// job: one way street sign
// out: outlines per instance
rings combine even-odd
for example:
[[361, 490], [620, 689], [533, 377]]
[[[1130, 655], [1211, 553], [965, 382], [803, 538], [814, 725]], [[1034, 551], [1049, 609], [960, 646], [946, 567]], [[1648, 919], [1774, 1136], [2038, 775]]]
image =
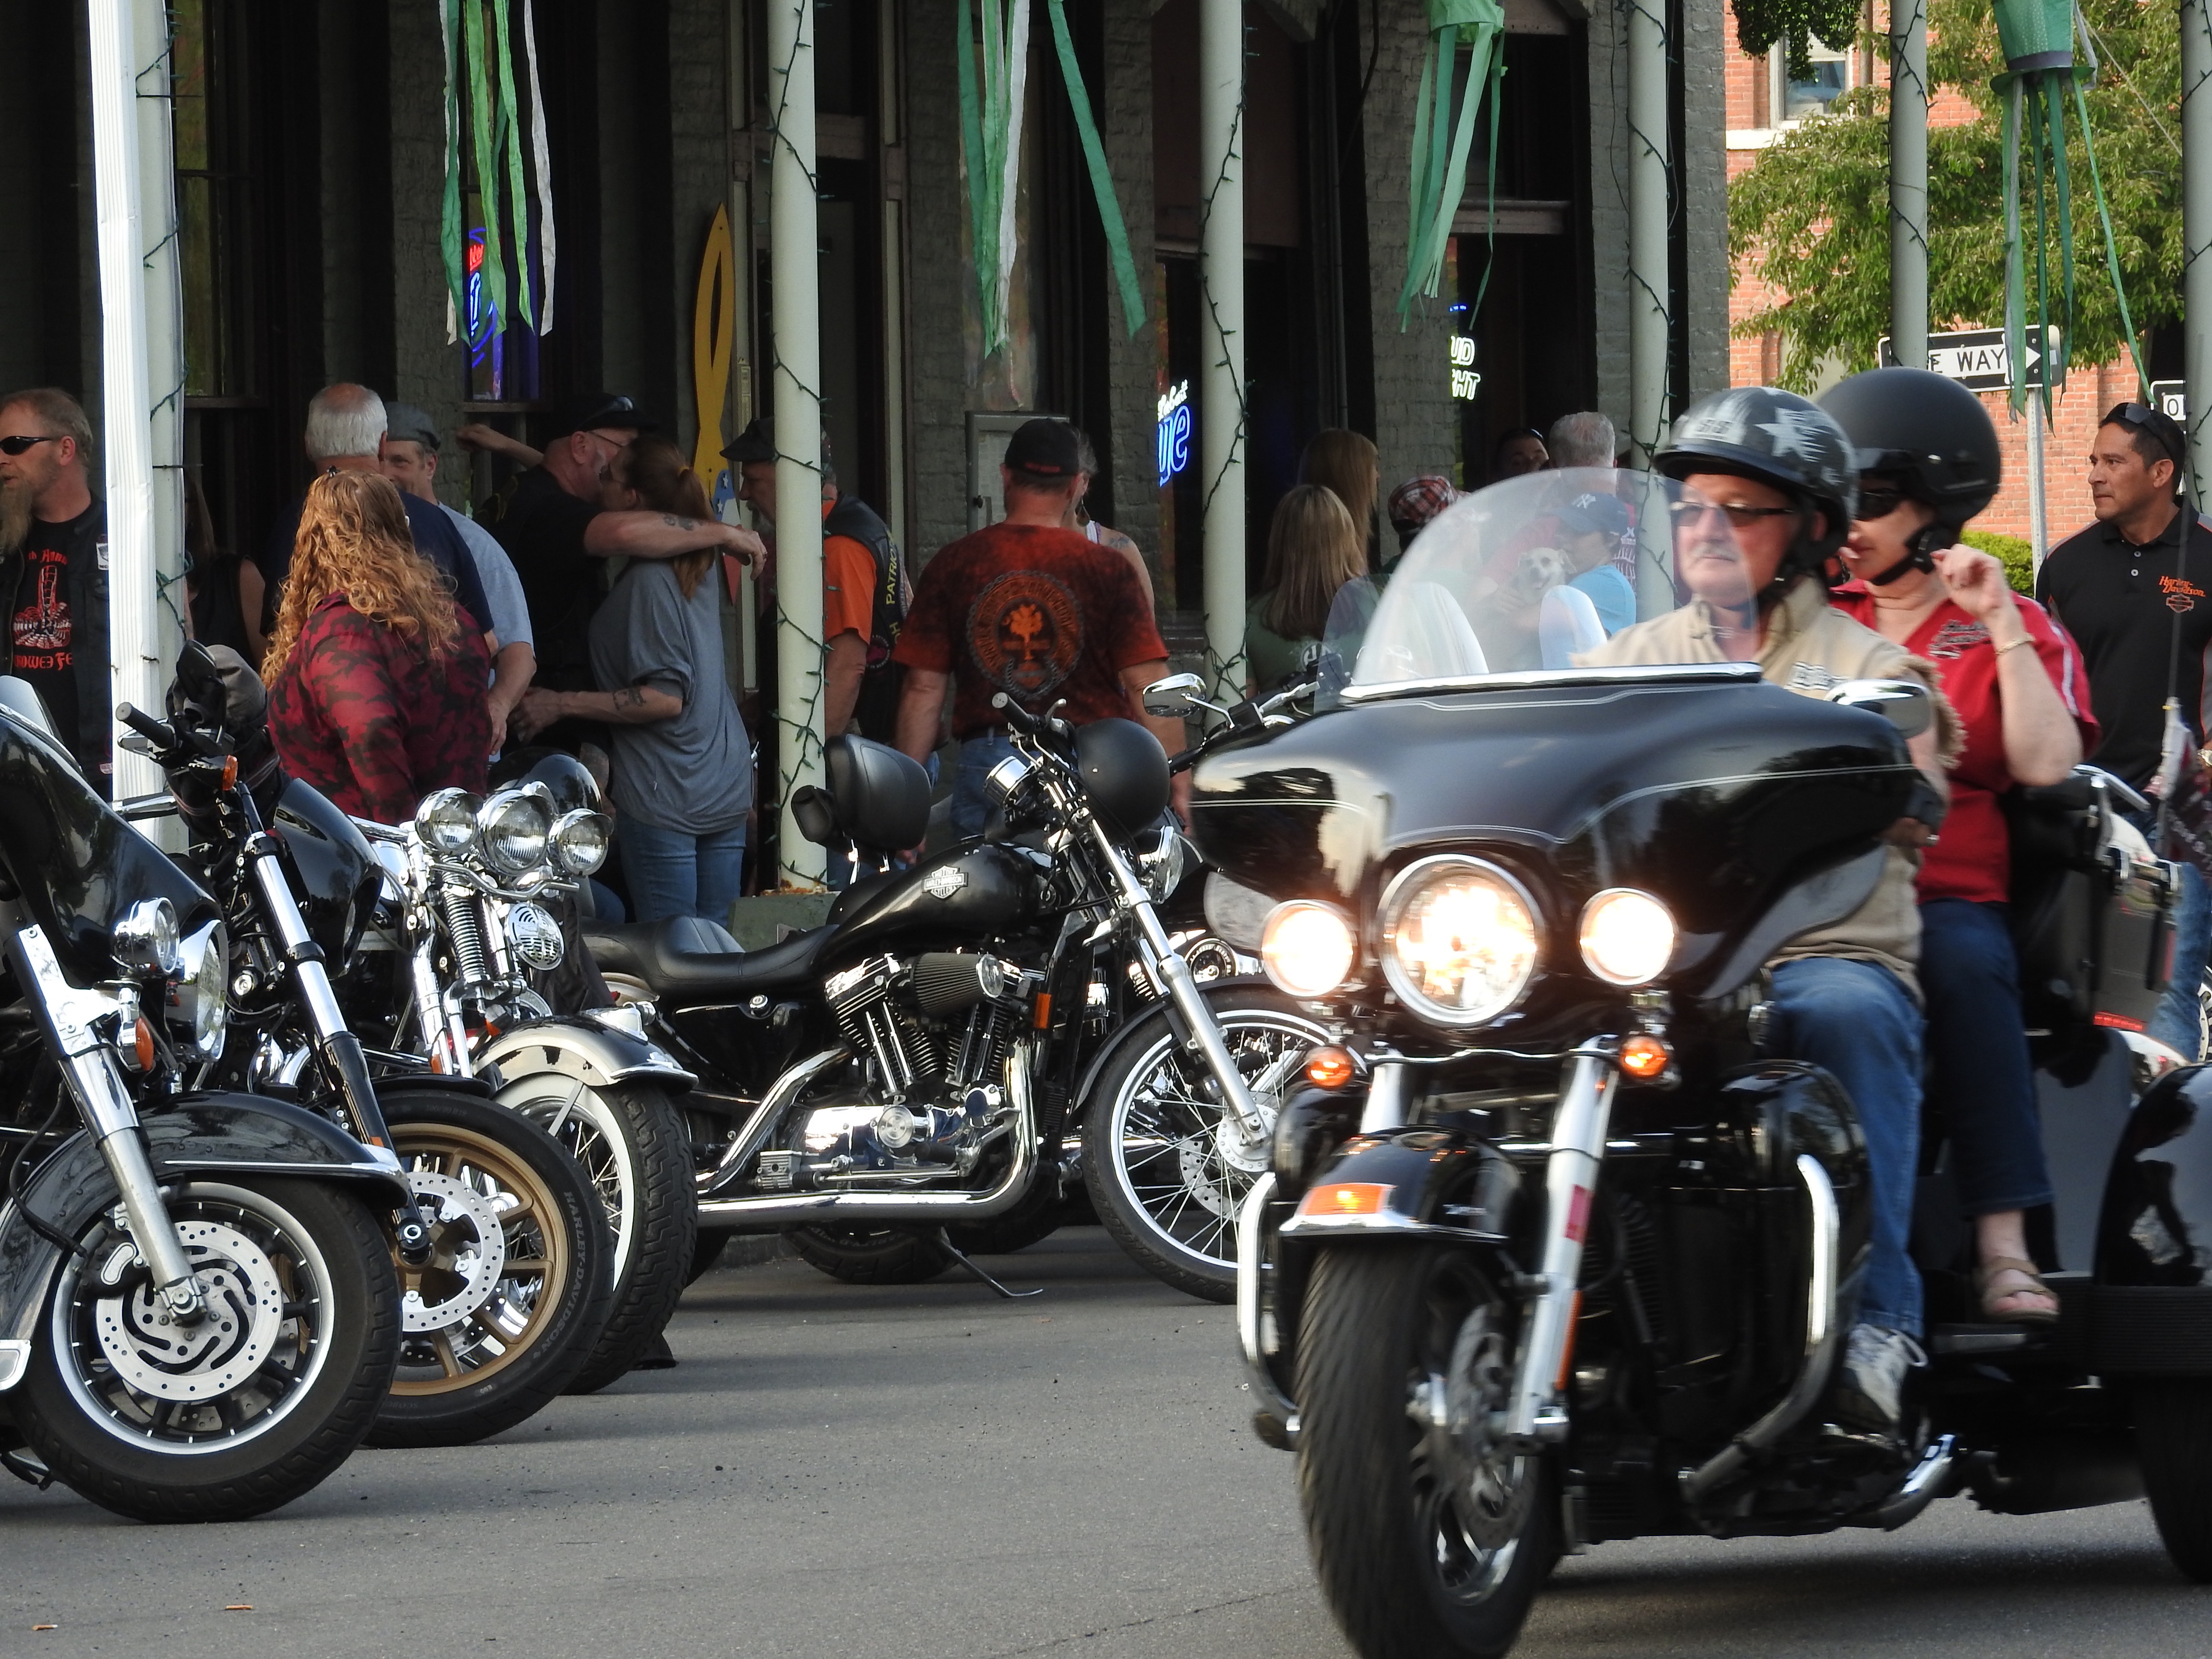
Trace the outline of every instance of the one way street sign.
[[[2003, 329], [1987, 329], [1930, 334], [1929, 368], [1976, 391], [2002, 390], [2010, 386], [2010, 374]], [[2026, 386], [2041, 386], [2045, 351], [2038, 349], [2031, 331], [2023, 337], [2027, 356]], [[1894, 364], [1890, 337], [1884, 336], [1879, 343], [1879, 362]], [[2047, 350], [2056, 352], [2059, 331], [2054, 326], [2048, 331]]]

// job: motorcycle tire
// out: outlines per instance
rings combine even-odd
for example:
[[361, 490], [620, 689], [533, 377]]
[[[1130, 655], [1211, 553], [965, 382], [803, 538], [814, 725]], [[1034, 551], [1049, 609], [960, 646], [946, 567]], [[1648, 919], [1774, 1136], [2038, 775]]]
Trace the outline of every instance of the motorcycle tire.
[[2191, 1379], [2136, 1382], [2133, 1386], [2136, 1437], [2145, 1490], [2160, 1536], [2176, 1568], [2194, 1583], [2212, 1584], [2212, 1382]]
[[1109, 1056], [1083, 1107], [1084, 1179], [1098, 1218], [1135, 1261], [1164, 1282], [1200, 1299], [1228, 1304], [1236, 1299], [1236, 1217], [1245, 1194], [1268, 1164], [1277, 1102], [1299, 1074], [1306, 1054], [1329, 1039], [1322, 1029], [1273, 988], [1240, 982], [1206, 988], [1205, 994], [1247, 1083], [1275, 1079], [1272, 1090], [1255, 1090], [1266, 1133], [1248, 1139], [1206, 1092], [1211, 1079], [1204, 1060], [1184, 1048], [1162, 1005], [1142, 1015]]
[[797, 1254], [816, 1269], [848, 1284], [870, 1285], [919, 1284], [938, 1277], [953, 1264], [953, 1256], [936, 1240], [934, 1229], [845, 1224], [794, 1227], [786, 1233]]
[[[256, 1174], [194, 1181], [173, 1189], [168, 1207], [211, 1294], [212, 1341], [198, 1360], [181, 1368], [142, 1268], [136, 1286], [103, 1297], [96, 1270], [132, 1248], [101, 1213], [80, 1241], [89, 1251], [64, 1263], [49, 1295], [27, 1376], [10, 1399], [23, 1437], [57, 1478], [84, 1498], [120, 1515], [152, 1522], [237, 1522], [281, 1506], [313, 1488], [344, 1462], [373, 1425], [394, 1371], [401, 1330], [400, 1292], [379, 1217], [345, 1188]], [[182, 1397], [180, 1382], [235, 1368], [246, 1377], [239, 1386], [194, 1401]]]
[[[421, 1267], [398, 1262], [403, 1291], [400, 1369], [366, 1443], [379, 1447], [460, 1445], [500, 1432], [534, 1414], [570, 1383], [597, 1343], [609, 1315], [611, 1240], [598, 1193], [558, 1142], [531, 1120], [489, 1102], [443, 1091], [389, 1089], [379, 1097], [398, 1153], [434, 1231], [433, 1255]], [[495, 1235], [500, 1261], [487, 1267]]]
[[676, 1108], [665, 1091], [649, 1085], [628, 1084], [601, 1090], [550, 1072], [516, 1076], [508, 1069], [509, 1082], [497, 1094], [498, 1103], [536, 1121], [563, 1146], [599, 1194], [612, 1240], [611, 1310], [605, 1329], [566, 1392], [581, 1395], [602, 1389], [628, 1372], [657, 1342], [680, 1299], [696, 1245], [697, 1209], [689, 1139]]
[[[1533, 1600], [1559, 1558], [1556, 1472], [1548, 1455], [1513, 1454], [1489, 1441], [1486, 1425], [1510, 1396], [1518, 1312], [1472, 1255], [1451, 1246], [1362, 1240], [1319, 1250], [1308, 1290], [1297, 1365], [1299, 1489], [1317, 1575], [1336, 1620], [1361, 1659], [1501, 1659], [1514, 1644]], [[1447, 1379], [1446, 1425], [1434, 1425], [1432, 1376]]]

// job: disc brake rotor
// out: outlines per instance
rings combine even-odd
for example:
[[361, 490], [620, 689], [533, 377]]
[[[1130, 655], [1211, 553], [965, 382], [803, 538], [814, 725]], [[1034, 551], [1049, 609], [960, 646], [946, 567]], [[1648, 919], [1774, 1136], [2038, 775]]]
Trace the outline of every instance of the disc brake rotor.
[[1454, 1474], [1455, 1509], [1468, 1540], [1484, 1550], [1496, 1550], [1518, 1536], [1533, 1487], [1528, 1461], [1506, 1449], [1497, 1432], [1510, 1391], [1512, 1358], [1510, 1344], [1488, 1310], [1478, 1308], [1463, 1321], [1456, 1339], [1444, 1389], [1446, 1413], [1437, 1437], [1445, 1443], [1440, 1462]]
[[489, 1302], [504, 1272], [507, 1255], [499, 1209], [495, 1201], [455, 1177], [438, 1172], [413, 1170], [407, 1177], [432, 1235], [431, 1255], [419, 1268], [403, 1264], [403, 1331], [411, 1335], [441, 1330], [459, 1323]]
[[[258, 1245], [234, 1228], [210, 1220], [187, 1220], [176, 1224], [179, 1242], [206, 1294], [207, 1316], [194, 1326], [179, 1323], [149, 1279], [94, 1304], [94, 1328], [100, 1349], [119, 1378], [140, 1394], [170, 1401], [204, 1401], [225, 1395], [252, 1378], [273, 1350], [283, 1322], [284, 1291], [274, 1265]], [[137, 1253], [126, 1243], [108, 1265], [121, 1271]]]

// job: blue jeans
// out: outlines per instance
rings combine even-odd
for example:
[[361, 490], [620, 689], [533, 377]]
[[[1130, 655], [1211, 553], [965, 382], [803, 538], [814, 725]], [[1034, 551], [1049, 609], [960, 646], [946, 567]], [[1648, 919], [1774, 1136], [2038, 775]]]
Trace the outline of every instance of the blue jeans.
[[2043, 1154], [2038, 1109], [2018, 986], [2017, 962], [2005, 905], [1942, 897], [1920, 906], [1923, 927], [1919, 979], [1927, 1006], [1927, 1041], [1933, 1090], [1942, 1108], [1951, 1143], [1951, 1165], [1964, 1214], [1973, 1218], [2048, 1204], [2054, 1197]]
[[1922, 1013], [1895, 975], [1870, 962], [1826, 957], [1790, 960], [1773, 967], [1770, 1050], [1824, 1068], [1840, 1083], [1856, 1107], [1869, 1158], [1873, 1222], [1869, 1261], [1857, 1320], [1917, 1335], [1922, 1326], [1922, 1285], [1907, 1251], [1916, 1184], [1922, 1056]]
[[648, 922], [680, 915], [697, 916], [728, 927], [732, 903], [740, 895], [747, 827], [743, 821], [728, 829], [699, 836], [659, 828], [625, 815], [619, 823], [618, 844], [637, 921]]
[[992, 805], [985, 792], [984, 781], [993, 766], [1017, 752], [1002, 728], [993, 728], [962, 740], [950, 811], [951, 824], [957, 838], [964, 841], [981, 836], [988, 823]]

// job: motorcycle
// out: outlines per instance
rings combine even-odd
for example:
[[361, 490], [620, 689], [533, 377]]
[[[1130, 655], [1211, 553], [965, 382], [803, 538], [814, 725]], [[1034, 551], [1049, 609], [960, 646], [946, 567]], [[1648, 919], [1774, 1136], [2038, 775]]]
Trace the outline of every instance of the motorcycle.
[[[1914, 1255], [1927, 1289], [1929, 1365], [1909, 1392], [1904, 1441], [1856, 1431], [1834, 1407], [1830, 1382], [1854, 1314], [1870, 1223], [1866, 1150], [1853, 1104], [1831, 1076], [1767, 1051], [1769, 961], [1787, 940], [1854, 914], [1879, 878], [1895, 821], [1941, 816], [1906, 750], [1933, 705], [1917, 683], [1848, 682], [1808, 697], [1762, 679], [1749, 583], [1719, 517], [1666, 482], [1630, 474], [1535, 474], [1459, 503], [1415, 544], [1371, 621], [1337, 706], [1263, 745], [1218, 753], [1195, 775], [1197, 839], [1231, 877], [1275, 898], [1260, 940], [1269, 977], [1327, 1028], [1239, 1217], [1238, 1330], [1264, 1440], [1295, 1450], [1310, 1544], [1332, 1611], [1362, 1656], [1503, 1655], [1559, 1555], [1648, 1534], [1796, 1534], [1902, 1525], [1948, 1493], [2016, 1515], [2148, 1497], [2168, 1552], [2193, 1578], [2212, 1575], [2212, 1077], [2139, 1035], [2161, 995], [2174, 874], [2114, 812], [2124, 787], [2092, 769], [2021, 803], [2013, 912], [2057, 1202], [2030, 1230], [2063, 1313], [2056, 1328], [1977, 1323], [1970, 1240], [1948, 1176], [1945, 1101], [1925, 1103]], [[1692, 626], [1608, 644], [1592, 608], [1563, 593], [1557, 507], [1589, 490], [1635, 502], [1638, 611], [1648, 620], [1689, 605]]]
[[398, 1155], [410, 1197], [394, 1210], [386, 1251], [395, 1258], [403, 1291], [399, 1367], [368, 1440], [382, 1446], [466, 1444], [523, 1421], [568, 1386], [590, 1352], [608, 1318], [609, 1244], [599, 1197], [561, 1145], [536, 1123], [494, 1103], [483, 1079], [422, 1073], [411, 1057], [368, 1050], [348, 1025], [331, 985], [349, 969], [382, 886], [382, 868], [353, 822], [313, 787], [284, 775], [267, 739], [265, 690], [236, 653], [185, 643], [163, 720], [124, 706], [125, 744], [148, 754], [164, 769], [169, 793], [123, 804], [125, 817], [182, 816], [189, 837], [183, 861], [214, 896], [227, 929], [232, 1042], [195, 1072], [195, 1082], [221, 1081], [245, 1093], [292, 1102]]
[[337, 988], [354, 1028], [441, 1076], [485, 1079], [497, 1103], [543, 1126], [587, 1174], [604, 1207], [611, 1238], [613, 1293], [607, 1323], [567, 1391], [590, 1393], [627, 1372], [657, 1344], [683, 1291], [696, 1249], [696, 1219], [689, 1137], [670, 1094], [690, 1089], [694, 1077], [643, 1036], [641, 1010], [602, 1007], [556, 1016], [549, 996], [575, 1000], [546, 978], [571, 968], [568, 913], [575, 890], [605, 860], [611, 832], [589, 775], [568, 756], [541, 760], [517, 786], [479, 799], [455, 788], [434, 792], [406, 827], [354, 821], [377, 850], [387, 884], [352, 971]]
[[781, 1231], [814, 1267], [853, 1283], [917, 1282], [960, 1263], [997, 1288], [962, 1246], [977, 1224], [1035, 1237], [1056, 1223], [1064, 1125], [1119, 992], [1098, 967], [1109, 942], [1135, 957], [1151, 986], [1174, 1003], [1231, 1111], [1261, 1134], [1257, 1109], [1188, 961], [1176, 949], [1153, 908], [1184, 866], [1179, 835], [1161, 826], [1170, 795], [1168, 759], [1149, 732], [1128, 720], [1102, 720], [1075, 730], [1052, 715], [1036, 716], [1000, 698], [1017, 750], [992, 775], [998, 822], [983, 841], [927, 857], [912, 871], [890, 872], [890, 854], [922, 841], [930, 803], [927, 774], [896, 750], [846, 737], [828, 745], [825, 784], [793, 802], [799, 824], [813, 841], [876, 866], [839, 896], [826, 923], [762, 951], [741, 951], [722, 930], [692, 918], [616, 928], [586, 923], [584, 936], [610, 983], [650, 997], [652, 1035], [701, 1080], [682, 1103], [694, 1127], [702, 1236]]
[[217, 902], [95, 794], [57, 740], [28, 685], [0, 679], [0, 917], [8, 981], [0, 1012], [0, 1144], [6, 1146], [7, 1199], [0, 1216], [0, 1463], [41, 1487], [54, 1479], [116, 1513], [153, 1522], [240, 1520], [290, 1502], [331, 1474], [370, 1429], [398, 1357], [400, 1291], [375, 1218], [409, 1197], [397, 1157], [292, 1105], [201, 1086], [228, 1034], [227, 929]]

